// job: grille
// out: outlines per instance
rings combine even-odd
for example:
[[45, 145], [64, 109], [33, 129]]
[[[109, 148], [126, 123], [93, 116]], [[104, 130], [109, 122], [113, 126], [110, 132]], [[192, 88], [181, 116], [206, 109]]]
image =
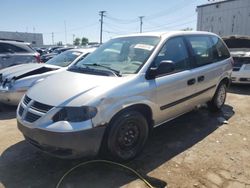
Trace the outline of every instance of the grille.
[[23, 101], [23, 102], [26, 106], [31, 100], [31, 98], [29, 98], [26, 94]]
[[236, 81], [236, 77], [231, 77], [232, 82], [233, 81]]
[[19, 111], [20, 112], [18, 112], [20, 116], [22, 116], [24, 109], [20, 104]]
[[250, 78], [240, 78], [239, 80], [243, 82], [250, 82]]
[[34, 114], [30, 112], [27, 112], [27, 113], [24, 119], [25, 119], [25, 121], [32, 123], [39, 119], [41, 116]]
[[[19, 107], [19, 112], [18, 112], [20, 116], [24, 115], [24, 120], [31, 123], [35, 122], [37, 120], [42, 117], [42, 115], [46, 114], [49, 110], [53, 108], [54, 107], [49, 105], [43, 104], [41, 103], [33, 100], [26, 95], [25, 96], [23, 100], [23, 104], [25, 105]], [[24, 111], [24, 110], [28, 112], [26, 113], [24, 114]], [[29, 108], [27, 108], [27, 106], [29, 103]]]
[[48, 105], [40, 103], [36, 101], [35, 100], [31, 106], [31, 108], [37, 111], [44, 113], [48, 112], [49, 110], [53, 108], [53, 106]]
[[239, 71], [241, 67], [233, 67], [233, 71]]

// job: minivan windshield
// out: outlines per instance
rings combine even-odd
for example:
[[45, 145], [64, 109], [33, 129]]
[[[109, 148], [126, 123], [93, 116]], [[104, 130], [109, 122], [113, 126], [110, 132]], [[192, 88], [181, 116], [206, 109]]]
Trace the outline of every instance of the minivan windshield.
[[133, 36], [129, 37], [124, 37], [113, 39], [104, 44], [91, 54], [84, 59], [76, 63], [71, 69], [83, 69], [85, 68], [89, 70], [108, 71], [115, 73], [116, 75], [129, 74], [133, 74], [137, 73], [142, 66], [147, 60], [160, 40], [160, 37], [148, 36]]
[[76, 58], [82, 54], [82, 52], [78, 51], [68, 51], [64, 52], [47, 61], [46, 64], [54, 65], [58, 66], [65, 67], [72, 63]]

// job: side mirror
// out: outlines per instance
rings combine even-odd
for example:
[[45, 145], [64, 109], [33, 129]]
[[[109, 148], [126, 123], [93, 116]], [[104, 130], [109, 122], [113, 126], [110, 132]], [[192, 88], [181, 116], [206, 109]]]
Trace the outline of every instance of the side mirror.
[[149, 79], [153, 79], [158, 75], [162, 75], [170, 73], [174, 71], [175, 70], [175, 66], [173, 61], [169, 60], [165, 60], [161, 61], [158, 67], [151, 67], [148, 72], [146, 78]]

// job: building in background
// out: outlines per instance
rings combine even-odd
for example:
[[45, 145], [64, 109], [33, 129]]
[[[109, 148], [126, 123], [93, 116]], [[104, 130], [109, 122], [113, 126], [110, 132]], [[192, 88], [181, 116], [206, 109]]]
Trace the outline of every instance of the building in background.
[[36, 47], [43, 46], [43, 35], [40, 33], [35, 33], [19, 32], [14, 32], [4, 31], [0, 31], [0, 39], [7, 39], [18, 40], [30, 43], [32, 46]]
[[198, 6], [197, 9], [198, 16], [197, 21], [197, 31], [206, 31], [213, 32], [221, 36], [238, 35], [246, 35], [250, 36], [250, 0], [226, 0], [224, 1], [220, 1]]

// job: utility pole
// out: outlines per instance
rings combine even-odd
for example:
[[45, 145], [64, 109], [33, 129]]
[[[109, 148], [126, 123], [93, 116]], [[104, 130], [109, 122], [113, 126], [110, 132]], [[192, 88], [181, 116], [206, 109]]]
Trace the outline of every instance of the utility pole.
[[67, 34], [66, 21], [64, 21], [65, 33], [65, 43], [67, 46]]
[[52, 45], [54, 45], [54, 33], [52, 31], [51, 35], [52, 33]]
[[73, 43], [74, 45], [75, 34], [73, 34]]
[[33, 33], [34, 41], [36, 42], [35, 27], [33, 25]]
[[102, 40], [103, 26], [103, 17], [106, 15], [103, 15], [107, 12], [105, 11], [100, 11], [99, 14], [101, 16], [100, 21], [101, 24], [100, 29], [100, 44], [102, 44]]
[[142, 29], [143, 21], [144, 16], [139, 16], [140, 22], [140, 33], [142, 33]]

